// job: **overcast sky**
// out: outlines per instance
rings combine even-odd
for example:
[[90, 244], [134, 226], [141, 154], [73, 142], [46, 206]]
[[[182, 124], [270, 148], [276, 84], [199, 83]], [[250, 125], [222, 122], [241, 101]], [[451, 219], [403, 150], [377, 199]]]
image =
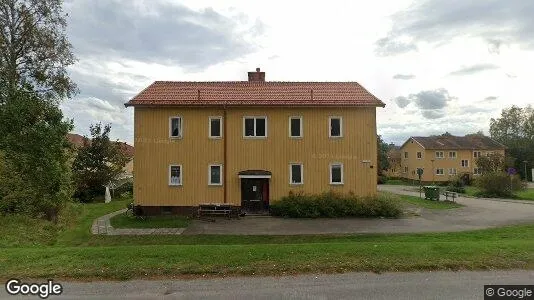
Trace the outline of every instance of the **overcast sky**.
[[69, 69], [71, 76], [79, 86], [80, 94], [62, 104], [65, 115], [75, 120], [75, 133], [87, 134], [90, 124], [95, 122], [112, 123], [112, 138], [133, 143], [133, 108], [124, 108], [123, 104], [155, 80], [202, 81], [247, 80], [246, 72], [261, 67], [269, 81], [357, 81], [386, 103], [386, 108], [378, 108], [378, 132], [386, 141], [401, 144], [410, 136], [442, 133], [446, 131], [459, 135], [483, 130], [487, 135], [490, 118], [499, 116], [502, 109], [513, 104], [523, 106], [534, 102], [531, 91], [534, 56], [534, 0], [425, 0], [323, 1], [153, 0], [141, 1], [123, 0], [65, 0], [65, 10], [68, 14], [68, 34], [79, 62]]

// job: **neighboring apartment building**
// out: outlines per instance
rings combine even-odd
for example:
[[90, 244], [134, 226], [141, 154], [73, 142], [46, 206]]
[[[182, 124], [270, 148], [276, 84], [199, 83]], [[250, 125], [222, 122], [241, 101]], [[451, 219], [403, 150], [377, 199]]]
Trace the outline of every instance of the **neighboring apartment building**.
[[366, 196], [376, 195], [376, 145], [376, 107], [385, 107], [384, 103], [355, 82], [265, 82], [265, 72], [248, 72], [249, 81], [207, 82], [178, 82], [156, 81], [124, 105], [134, 107], [136, 162], [134, 166], [134, 201], [148, 214], [173, 213], [190, 213], [201, 203], [226, 203], [238, 206], [249, 212], [260, 212], [268, 210], [269, 204], [291, 192], [319, 193], [330, 190]]
[[419, 137], [410, 137], [401, 147], [401, 173], [403, 178], [412, 179], [418, 179], [417, 171], [418, 167], [423, 169], [422, 181], [426, 182], [441, 181], [448, 181], [458, 174], [468, 174], [473, 177], [480, 173], [475, 162], [478, 157], [492, 153], [498, 153], [504, 156], [505, 152], [505, 146], [488, 137], [480, 135], [457, 136], [445, 135], [441, 136]]

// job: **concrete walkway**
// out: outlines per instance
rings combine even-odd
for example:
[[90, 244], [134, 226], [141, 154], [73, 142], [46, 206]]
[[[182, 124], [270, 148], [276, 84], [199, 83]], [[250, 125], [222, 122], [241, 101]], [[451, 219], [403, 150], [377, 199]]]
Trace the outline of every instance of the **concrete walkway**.
[[178, 235], [182, 234], [185, 228], [114, 228], [110, 223], [110, 218], [119, 214], [123, 213], [127, 211], [127, 209], [121, 209], [121, 210], [105, 215], [97, 219], [93, 222], [91, 230], [92, 234], [109, 235]]

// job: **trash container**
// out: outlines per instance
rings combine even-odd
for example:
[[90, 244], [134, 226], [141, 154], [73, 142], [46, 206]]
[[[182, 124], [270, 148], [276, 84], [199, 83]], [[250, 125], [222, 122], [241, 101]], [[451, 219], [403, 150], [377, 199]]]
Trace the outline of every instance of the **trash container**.
[[439, 201], [440, 196], [439, 193], [439, 187], [435, 186], [424, 186], [425, 198], [426, 199]]

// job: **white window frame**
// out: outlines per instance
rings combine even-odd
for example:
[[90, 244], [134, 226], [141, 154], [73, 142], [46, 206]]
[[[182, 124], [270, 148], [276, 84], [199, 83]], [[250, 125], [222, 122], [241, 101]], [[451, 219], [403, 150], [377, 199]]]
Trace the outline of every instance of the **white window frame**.
[[449, 175], [457, 175], [457, 169], [455, 168], [449, 168], [448, 171]]
[[473, 171], [473, 175], [481, 175], [480, 168], [476, 167], [478, 168], [474, 168]]
[[408, 166], [404, 166], [403, 173], [408, 173]]
[[[267, 116], [244, 116], [243, 119], [243, 138], [246, 139], [266, 139], [268, 136], [268, 123]], [[256, 133], [256, 119], [264, 119], [265, 121], [265, 136], [257, 136]], [[246, 123], [245, 120], [247, 119], [253, 119], [254, 121], [254, 136], [246, 136], [245, 123]]]
[[[435, 151], [435, 158], [438, 159], [443, 159], [444, 157], [444, 151]], [[441, 156], [438, 156], [438, 153], [441, 153]]]
[[482, 154], [481, 151], [473, 151], [473, 157], [475, 158], [479, 158], [481, 155]]
[[[183, 172], [183, 168], [181, 164], [170, 164], [168, 168], [168, 182], [169, 186], [182, 186], [183, 184], [183, 176], [184, 176]], [[180, 169], [180, 173], [179, 182], [177, 183], [172, 183], [171, 178], [171, 173], [172, 167], [179, 167]]]
[[[435, 172], [437, 176], [442, 176], [446, 173], [444, 173], [444, 169], [442, 168], [436, 168], [436, 172]], [[441, 170], [441, 174], [438, 173], [439, 170]]]
[[[301, 116], [290, 116], [289, 119], [289, 137], [292, 138], [302, 138], [303, 136], [303, 117]], [[296, 136], [292, 136], [292, 131], [291, 129], [292, 123], [291, 121], [295, 119], [299, 119], [300, 125], [300, 135]]]
[[[448, 158], [451, 159], [456, 159], [457, 157], [457, 151], [449, 151]], [[452, 157], [451, 154], [454, 153], [454, 154]]]
[[[222, 186], [223, 184], [223, 165], [221, 164], [209, 164], [208, 167], [208, 185], [211, 186]], [[211, 168], [213, 167], [219, 167], [220, 171], [220, 183], [213, 183], [212, 181], [211, 172]]]
[[407, 151], [405, 151], [404, 154], [404, 159], [408, 159], [409, 155]]
[[[182, 116], [173, 116], [169, 117], [169, 137], [172, 139], [179, 139], [183, 138], [183, 120]], [[179, 135], [177, 136], [173, 136], [172, 133], [172, 120], [175, 119], [179, 119], [180, 121], [180, 128]]]
[[416, 154], [416, 158], [419, 160], [423, 159], [422, 158], [422, 152], [420, 151], [419, 150]]
[[[329, 171], [330, 175], [329, 177], [330, 185], [343, 185], [344, 183], [344, 168], [343, 163], [338, 162], [334, 162], [329, 164]], [[340, 166], [341, 172], [341, 182], [333, 182], [332, 179], [332, 170], [334, 166]]]
[[[294, 163], [290, 163], [289, 166], [289, 184], [292, 185], [302, 185], [304, 184], [304, 180], [303, 164], [301, 163], [296, 162]], [[300, 166], [301, 177], [301, 181], [299, 182], [293, 182], [293, 173], [292, 166], [293, 166], [296, 165]]]
[[[208, 135], [210, 139], [221, 139], [223, 136], [223, 117], [221, 116], [209, 116], [209, 117]], [[220, 136], [213, 136], [211, 135], [212, 131], [211, 132], [212, 127], [212, 123], [211, 121], [216, 119], [220, 120]]]
[[[461, 162], [461, 166], [465, 168], [468, 168], [469, 166], [469, 160], [467, 159], [462, 159]], [[466, 162], [465, 164], [463, 163]]]
[[[343, 118], [340, 116], [329, 116], [328, 127], [328, 134], [329, 138], [343, 138]], [[331, 123], [333, 119], [339, 119], [340, 121], [340, 135], [338, 136], [332, 136], [331, 133]]]

